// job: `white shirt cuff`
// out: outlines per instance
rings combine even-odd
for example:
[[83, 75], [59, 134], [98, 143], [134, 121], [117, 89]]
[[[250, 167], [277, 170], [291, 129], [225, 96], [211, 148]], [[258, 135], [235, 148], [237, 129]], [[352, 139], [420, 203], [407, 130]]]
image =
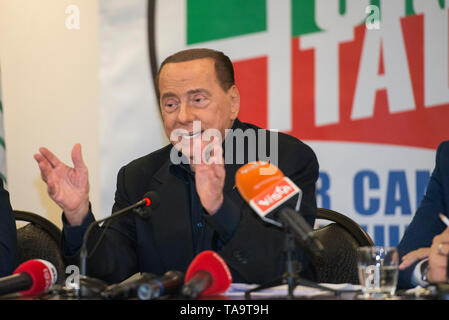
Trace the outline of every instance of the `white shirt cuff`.
[[422, 280], [422, 276], [421, 267], [424, 262], [428, 261], [428, 259], [427, 258], [422, 260], [418, 263], [416, 265], [411, 278], [411, 284], [416, 287], [417, 286], [425, 287], [429, 285], [430, 284], [426, 281]]

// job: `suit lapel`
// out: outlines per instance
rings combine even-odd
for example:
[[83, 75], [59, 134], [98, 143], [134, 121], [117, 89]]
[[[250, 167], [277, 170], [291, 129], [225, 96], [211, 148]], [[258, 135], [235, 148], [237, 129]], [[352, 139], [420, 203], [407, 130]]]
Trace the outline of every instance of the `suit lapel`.
[[189, 203], [185, 183], [170, 173], [169, 169], [170, 161], [167, 161], [154, 176], [154, 180], [161, 184], [157, 188], [161, 198], [161, 203], [159, 207], [152, 216], [152, 223], [154, 242], [164, 264], [166, 270], [182, 268], [181, 272], [187, 269], [188, 265], [193, 258], [192, 235], [189, 208]]
[[[225, 178], [224, 193], [230, 196], [237, 201], [241, 201], [243, 200], [240, 195], [236, 187], [235, 182], [235, 175], [238, 169], [245, 164], [246, 164], [247, 160], [245, 155], [245, 160], [243, 164], [236, 164], [236, 159], [237, 153], [235, 141], [233, 142], [229, 140], [229, 136], [223, 144], [224, 150], [224, 157], [226, 154], [226, 150], [232, 148], [232, 150], [227, 150], [233, 154], [233, 158], [231, 163], [225, 164], [226, 176]], [[247, 128], [243, 123], [236, 119], [234, 124], [232, 128], [233, 130], [238, 129], [245, 131]], [[245, 152], [247, 149], [245, 147]]]

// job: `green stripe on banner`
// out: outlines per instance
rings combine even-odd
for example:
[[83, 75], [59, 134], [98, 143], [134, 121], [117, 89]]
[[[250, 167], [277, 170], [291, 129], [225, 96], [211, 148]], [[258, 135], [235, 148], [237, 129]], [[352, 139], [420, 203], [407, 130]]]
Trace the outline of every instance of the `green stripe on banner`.
[[263, 31], [267, 29], [266, 16], [266, 0], [216, 0], [212, 1], [208, 0], [187, 0], [187, 44], [192, 44], [231, 37]]
[[[315, 18], [315, 0], [292, 0], [292, 36], [294, 37], [312, 33], [322, 31], [316, 23]], [[405, 1], [405, 16], [416, 15], [413, 5], [413, 0], [402, 0]], [[342, 16], [346, 11], [346, 0], [339, 0], [339, 12]], [[370, 3], [372, 5], [378, 6], [381, 13], [381, 7], [380, 0], [371, 0]], [[444, 9], [444, 0], [429, 0], [432, 1], [438, 1], [441, 9]], [[361, 20], [361, 25], [363, 22]]]
[[[267, 30], [266, 12], [267, 8], [266, 4], [266, 0], [216, 0], [212, 1], [208, 0], [186, 0], [187, 8], [187, 44], [194, 44], [213, 40], [217, 40], [242, 35], [263, 31]], [[315, 18], [315, 0], [291, 0], [291, 5], [292, 37], [318, 32], [322, 31], [316, 23]], [[405, 16], [415, 15], [413, 4], [413, 0], [401, 0], [405, 2]], [[339, 0], [339, 13], [343, 16], [346, 12], [346, 0]], [[369, 4], [378, 6], [381, 11], [381, 0], [371, 0]], [[444, 0], [430, 0], [437, 1], [442, 9], [444, 9]], [[365, 21], [360, 21], [361, 25]]]
[[293, 37], [302, 35], [322, 31], [317, 25], [315, 19], [315, 0], [292, 0], [292, 35]]
[[3, 137], [1, 135], [0, 138], [0, 145], [4, 150], [5, 148], [5, 142]]
[[[415, 14], [415, 12], [413, 8], [413, 0], [405, 0], [406, 10], [406, 16], [413, 15]], [[344, 14], [346, 10], [346, 0], [340, 0], [340, 14]], [[373, 5], [378, 6], [381, 10], [380, 0], [371, 0], [371, 5]], [[444, 8], [444, 0], [438, 0], [441, 8]]]

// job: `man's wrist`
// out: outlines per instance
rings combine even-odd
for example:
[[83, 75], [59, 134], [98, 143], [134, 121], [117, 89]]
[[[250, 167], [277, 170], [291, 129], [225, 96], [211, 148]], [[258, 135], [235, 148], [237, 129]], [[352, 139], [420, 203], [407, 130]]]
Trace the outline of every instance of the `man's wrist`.
[[230, 240], [236, 229], [240, 221], [240, 209], [233, 202], [229, 197], [224, 196], [222, 205], [220, 206], [219, 210], [216, 211], [214, 215], [205, 214], [205, 219], [208, 224], [216, 231], [217, 231], [224, 243]]
[[64, 215], [67, 221], [70, 226], [79, 226], [81, 225], [88, 214], [90, 210], [90, 203], [88, 199], [87, 202], [84, 203], [74, 210], [68, 211], [70, 210], [64, 210]]
[[62, 215], [63, 235], [63, 242], [62, 240], [64, 256], [71, 256], [77, 252], [81, 246], [83, 239], [84, 234], [86, 231], [89, 225], [95, 221], [95, 219], [90, 209], [88, 213], [80, 225], [76, 226], [70, 225], [66, 218], [65, 214]]
[[212, 216], [222, 207], [224, 200], [223, 194], [221, 194], [220, 198], [214, 202], [214, 205], [209, 207], [210, 208], [204, 208], [208, 214]]

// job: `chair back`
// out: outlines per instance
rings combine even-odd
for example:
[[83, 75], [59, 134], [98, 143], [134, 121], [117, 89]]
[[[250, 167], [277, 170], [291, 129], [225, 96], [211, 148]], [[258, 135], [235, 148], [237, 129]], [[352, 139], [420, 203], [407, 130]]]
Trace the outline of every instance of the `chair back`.
[[58, 278], [57, 283], [62, 284], [65, 279], [65, 263], [62, 256], [60, 244], [62, 232], [56, 225], [43, 217], [34, 213], [18, 210], [14, 210], [14, 213], [16, 222], [20, 221], [29, 222], [25, 225], [17, 228], [18, 252], [18, 257], [17, 266], [28, 260], [33, 259], [42, 259], [50, 262], [56, 267]]
[[357, 248], [364, 246], [374, 246], [373, 241], [363, 228], [354, 221], [346, 216], [333, 210], [318, 208], [316, 220], [327, 220], [332, 222], [323, 227], [314, 230], [315, 235], [322, 242], [324, 249], [323, 258], [316, 263], [317, 282], [324, 283], [348, 283], [359, 284], [357, 261], [358, 259]]

